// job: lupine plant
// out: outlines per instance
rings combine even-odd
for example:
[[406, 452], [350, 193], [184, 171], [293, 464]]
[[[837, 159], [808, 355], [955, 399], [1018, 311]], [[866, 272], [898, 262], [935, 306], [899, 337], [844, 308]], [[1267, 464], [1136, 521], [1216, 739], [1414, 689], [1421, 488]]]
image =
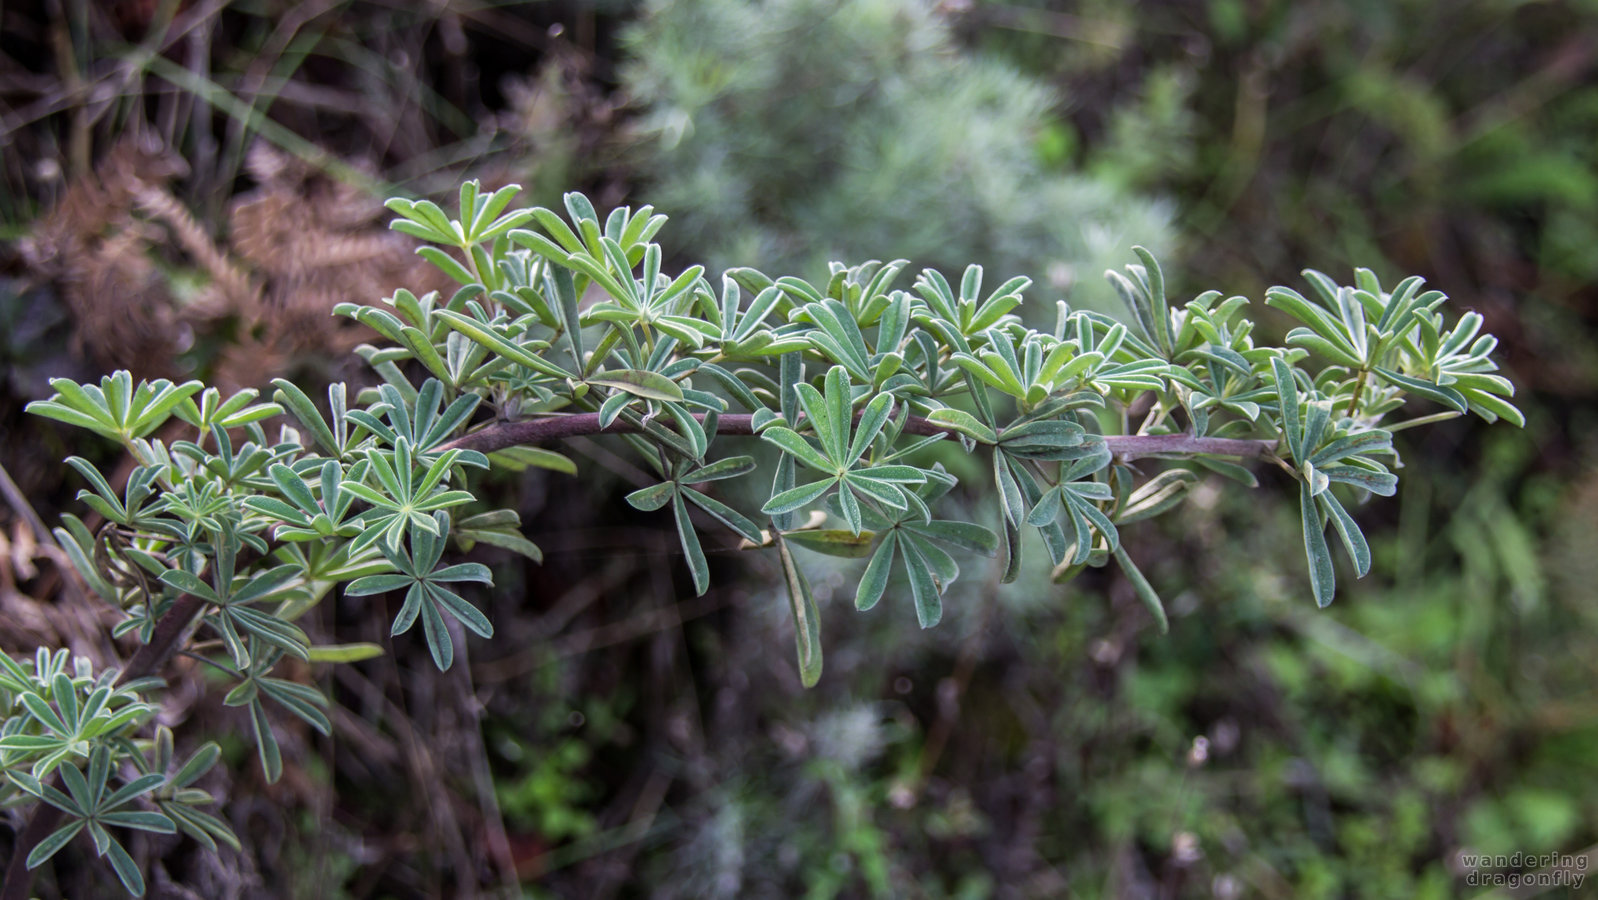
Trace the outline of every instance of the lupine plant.
[[[1363, 577], [1372, 554], [1350, 507], [1396, 490], [1394, 431], [1466, 413], [1523, 424], [1475, 312], [1449, 323], [1442, 294], [1410, 276], [1388, 290], [1362, 268], [1348, 286], [1309, 270], [1308, 292], [1272, 287], [1264, 301], [1300, 322], [1279, 346], [1257, 344], [1246, 298], [1210, 291], [1176, 304], [1152, 255], [1107, 276], [1127, 305], [1123, 319], [1055, 303], [1051, 330], [1028, 328], [1019, 313], [1030, 280], [1019, 276], [993, 286], [973, 264], [953, 284], [938, 270], [907, 277], [905, 260], [833, 266], [825, 284], [738, 267], [712, 280], [699, 265], [668, 273], [655, 237], [667, 219], [648, 206], [600, 215], [580, 193], [565, 196], [566, 217], [545, 208], [511, 210], [514, 185], [486, 195], [468, 182], [455, 219], [431, 201], [390, 200], [395, 229], [425, 242], [418, 252], [460, 285], [449, 297], [398, 290], [380, 304], [337, 307], [387, 341], [359, 349], [378, 387], [331, 386], [322, 409], [297, 384], [277, 379], [270, 403], [250, 389], [226, 397], [196, 381], [134, 383], [126, 371], [82, 386], [64, 378], [31, 411], [118, 441], [135, 463], [120, 487], [82, 458], [67, 459], [88, 484], [79, 496], [101, 524], [68, 515], [54, 534], [90, 590], [125, 614], [117, 630], [142, 646], [119, 670], [41, 648], [31, 661], [0, 657], [0, 803], [35, 807], [7, 876], [5, 897], [25, 897], [32, 870], [85, 830], [129, 892], [143, 891], [142, 874], [112, 829], [183, 832], [208, 846], [237, 841], [193, 784], [218, 757], [213, 743], [178, 764], [170, 731], [153, 725], [166, 661], [182, 649], [233, 683], [223, 703], [248, 707], [260, 764], [269, 781], [283, 770], [271, 719], [286, 713], [328, 733], [327, 699], [316, 687], [271, 674], [288, 657], [310, 664], [354, 661], [381, 653], [376, 645], [315, 645], [295, 621], [336, 589], [351, 597], [405, 591], [393, 633], [420, 624], [438, 669], [454, 661], [449, 617], [485, 639], [495, 630], [466, 587], [491, 582], [485, 565], [447, 561], [447, 550], [487, 543], [540, 560], [513, 510], [475, 510], [470, 472], [494, 467], [575, 471], [574, 461], [545, 446], [576, 435], [613, 435], [661, 480], [626, 497], [639, 510], [671, 509], [695, 591], [710, 587], [702, 538], [775, 553], [793, 621], [801, 683], [811, 687], [822, 675], [820, 611], [805, 577], [804, 552], [867, 559], [853, 598], [858, 609], [909, 599], [921, 628], [939, 623], [943, 596], [971, 556], [992, 557], [1005, 582], [1022, 572], [1025, 531], [1036, 530], [1057, 581], [1114, 561], [1162, 632], [1168, 627], [1161, 600], [1122, 547], [1121, 528], [1178, 508], [1194, 484], [1213, 474], [1256, 486], [1252, 465], [1276, 465], [1297, 483], [1311, 597], [1330, 604], [1336, 578], [1327, 525]], [[934, 511], [957, 480], [934, 459], [948, 441], [987, 458], [996, 529]], [[767, 500], [740, 510], [724, 486], [733, 479], [756, 479]], [[1408, 396], [1442, 409], [1404, 418]]]

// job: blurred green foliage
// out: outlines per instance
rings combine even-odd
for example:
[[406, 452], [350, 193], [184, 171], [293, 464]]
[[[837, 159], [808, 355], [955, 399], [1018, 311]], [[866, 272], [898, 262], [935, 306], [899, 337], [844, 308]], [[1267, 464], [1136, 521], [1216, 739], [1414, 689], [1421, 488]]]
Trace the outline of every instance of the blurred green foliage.
[[968, 53], [953, 41], [945, 16], [919, 0], [775, 0], [758, 4], [718, 0], [646, 3], [638, 21], [624, 32], [623, 90], [638, 108], [633, 151], [643, 196], [662, 209], [674, 210], [673, 238], [709, 261], [713, 270], [758, 259], [769, 270], [820, 278], [828, 261], [904, 257], [913, 264], [957, 271], [976, 261], [1003, 278], [1022, 272], [1047, 273], [1053, 291], [1072, 289], [1073, 301], [1106, 304], [1115, 297], [1099, 274], [1122, 263], [1137, 242], [1161, 254], [1170, 246], [1169, 208], [1105, 179], [1089, 178], [1047, 162], [1040, 141], [1058, 98], [1049, 86], [996, 57]]

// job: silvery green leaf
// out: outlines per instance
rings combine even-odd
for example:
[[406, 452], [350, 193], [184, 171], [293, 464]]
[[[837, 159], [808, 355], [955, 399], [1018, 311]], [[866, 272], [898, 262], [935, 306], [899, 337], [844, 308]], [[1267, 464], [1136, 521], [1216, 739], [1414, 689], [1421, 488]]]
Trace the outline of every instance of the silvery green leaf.
[[1169, 621], [1161, 600], [1139, 568], [1133, 562], [1122, 547], [1116, 546], [1111, 552], [1133, 586], [1136, 594], [1154, 619], [1161, 635], [1169, 632]]
[[799, 569], [783, 536], [779, 532], [775, 538], [795, 627], [796, 646], [802, 685], [808, 688], [818, 683], [823, 667], [819, 613], [807, 579]]
[[1335, 573], [1325, 537], [1319, 509], [1308, 483], [1300, 483], [1300, 503], [1303, 534], [1314, 596], [1318, 606], [1325, 607], [1332, 602], [1335, 592]]

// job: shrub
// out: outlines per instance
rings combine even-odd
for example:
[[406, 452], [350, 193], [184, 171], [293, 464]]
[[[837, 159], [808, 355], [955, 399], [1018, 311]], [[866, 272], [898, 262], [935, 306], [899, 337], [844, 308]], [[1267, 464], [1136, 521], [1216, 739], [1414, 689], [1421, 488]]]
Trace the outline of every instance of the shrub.
[[[732, 531], [747, 547], [776, 553], [793, 618], [799, 671], [807, 687], [822, 675], [819, 614], [797, 550], [869, 559], [853, 596], [862, 610], [881, 601], [900, 572], [922, 628], [940, 621], [942, 594], [961, 572], [953, 552], [995, 556], [1007, 582], [1021, 573], [1023, 530], [1036, 529], [1060, 578], [1115, 560], [1163, 632], [1164, 605], [1120, 544], [1120, 527], [1176, 509], [1205, 470], [1255, 485], [1249, 462], [1273, 464], [1296, 482], [1312, 596], [1324, 607], [1336, 589], [1327, 522], [1362, 576], [1372, 556], [1348, 503], [1396, 491], [1392, 432], [1468, 412], [1521, 423], [1474, 312], [1448, 325], [1442, 295], [1410, 277], [1387, 291], [1364, 269], [1347, 286], [1308, 271], [1309, 294], [1272, 287], [1265, 301], [1301, 321], [1281, 346], [1255, 346], [1244, 299], [1210, 291], [1176, 307], [1152, 254], [1107, 278], [1126, 303], [1127, 321], [1058, 303], [1052, 331], [1028, 329], [1016, 315], [1030, 280], [1018, 277], [992, 287], [974, 264], [953, 284], [932, 268], [901, 288], [905, 260], [833, 266], [824, 286], [736, 267], [713, 286], [697, 264], [674, 276], [662, 271], [659, 213], [617, 208], [602, 220], [582, 194], [566, 195], [567, 220], [544, 208], [509, 210], [515, 186], [486, 195], [465, 184], [456, 220], [429, 201], [390, 200], [394, 229], [427, 242], [418, 252], [461, 286], [449, 298], [398, 291], [380, 307], [343, 304], [336, 309], [392, 342], [358, 350], [383, 383], [356, 395], [334, 384], [325, 416], [299, 386], [279, 378], [272, 403], [250, 388], [227, 397], [196, 382], [134, 382], [125, 371], [88, 386], [57, 378], [53, 397], [29, 409], [119, 442], [137, 463], [119, 490], [87, 460], [67, 459], [90, 485], [79, 497], [105, 520], [95, 531], [72, 515], [55, 534], [93, 591], [126, 613], [114, 633], [136, 635], [143, 646], [119, 671], [41, 647], [31, 663], [0, 657], [0, 802], [38, 805], [8, 872], [6, 897], [27, 893], [27, 874], [85, 829], [130, 892], [143, 891], [142, 873], [108, 827], [187, 833], [208, 846], [235, 840], [192, 784], [220, 754], [206, 743], [178, 766], [170, 731], [150, 727], [165, 661], [188, 646], [234, 684], [223, 702], [249, 708], [260, 764], [269, 781], [283, 770], [270, 716], [285, 711], [328, 733], [327, 699], [314, 687], [272, 674], [283, 661], [346, 662], [381, 652], [373, 645], [314, 646], [294, 621], [339, 586], [347, 597], [404, 591], [393, 634], [420, 625], [437, 668], [454, 663], [450, 620], [486, 639], [494, 626], [459, 590], [491, 579], [483, 564], [445, 562], [445, 549], [488, 542], [539, 559], [512, 509], [469, 512], [468, 469], [536, 467], [574, 471], [573, 461], [540, 445], [574, 435], [615, 434], [661, 479], [626, 498], [638, 510], [671, 509], [696, 591], [709, 587], [700, 528]], [[933, 513], [956, 480], [924, 452], [944, 440], [987, 455], [1000, 514], [998, 531]], [[772, 485], [758, 512], [719, 500], [714, 483], [758, 474]], [[775, 449], [774, 463], [712, 451], [741, 438]], [[1411, 394], [1446, 409], [1390, 423]], [[263, 423], [282, 414], [288, 421], [270, 438]], [[215, 644], [192, 644], [195, 626]]]
[[1056, 289], [1070, 286], [1082, 305], [1109, 306], [1116, 298], [1094, 275], [1125, 258], [1136, 238], [1160, 252], [1171, 244], [1168, 206], [1044, 164], [1038, 141], [1059, 101], [1049, 86], [999, 60], [959, 49], [940, 12], [913, 0], [774, 0], [756, 5], [721, 0], [652, 3], [625, 35], [631, 61], [622, 68], [623, 89], [639, 109], [634, 157], [652, 200], [673, 212], [676, 238], [704, 253], [712, 270], [756, 259], [771, 267], [814, 277], [832, 259], [861, 257], [862, 252], [905, 257], [914, 265], [954, 271], [975, 260], [1002, 272], [1036, 270]]

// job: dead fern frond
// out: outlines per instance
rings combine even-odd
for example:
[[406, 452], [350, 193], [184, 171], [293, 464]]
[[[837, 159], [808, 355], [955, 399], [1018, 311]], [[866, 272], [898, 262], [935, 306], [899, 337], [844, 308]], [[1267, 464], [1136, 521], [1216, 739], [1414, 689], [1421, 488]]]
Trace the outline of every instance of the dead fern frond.
[[116, 143], [91, 173], [71, 181], [58, 204], [39, 222], [30, 238], [21, 243], [24, 261], [37, 277], [55, 281], [75, 321], [74, 344], [78, 350], [106, 368], [128, 368], [149, 378], [170, 373], [182, 331], [175, 326], [170, 293], [148, 254], [151, 247], [162, 239], [162, 232], [137, 216], [138, 198], [143, 193], [164, 192], [166, 183], [187, 173], [186, 163], [147, 132], [131, 132]]
[[239, 309], [252, 306], [257, 302], [260, 291], [246, 272], [223, 252], [194, 218], [191, 212], [164, 188], [146, 184], [135, 193], [134, 200], [138, 208], [148, 216], [166, 225], [179, 245], [211, 278], [213, 290], [221, 295], [228, 306]]
[[[105, 368], [129, 368], [142, 377], [177, 376], [176, 355], [202, 335], [224, 338], [213, 362], [215, 382], [256, 387], [307, 358], [340, 357], [371, 336], [363, 327], [332, 316], [332, 307], [343, 301], [370, 302], [405, 284], [444, 291], [450, 285], [413, 255], [409, 241], [384, 229], [386, 211], [378, 200], [302, 161], [262, 143], [251, 149], [245, 166], [258, 186], [229, 205], [229, 242], [218, 242], [168, 186], [188, 171], [182, 159], [145, 132], [120, 139], [88, 176], [73, 182], [23, 245], [23, 259], [36, 276], [55, 281], [75, 323], [73, 343], [77, 351]], [[199, 293], [180, 299], [157, 259], [185, 260], [209, 278]]]
[[[420, 266], [407, 241], [385, 230], [381, 223], [387, 212], [375, 198], [267, 145], [258, 143], [248, 154], [246, 168], [260, 183], [256, 190], [235, 200], [230, 210], [231, 245], [264, 281], [262, 320], [272, 324], [263, 337], [291, 356], [300, 353], [345, 352], [369, 336], [363, 328], [330, 320], [332, 307], [341, 302], [370, 302], [403, 284], [439, 282], [435, 269]], [[423, 281], [412, 281], [427, 271]]]

